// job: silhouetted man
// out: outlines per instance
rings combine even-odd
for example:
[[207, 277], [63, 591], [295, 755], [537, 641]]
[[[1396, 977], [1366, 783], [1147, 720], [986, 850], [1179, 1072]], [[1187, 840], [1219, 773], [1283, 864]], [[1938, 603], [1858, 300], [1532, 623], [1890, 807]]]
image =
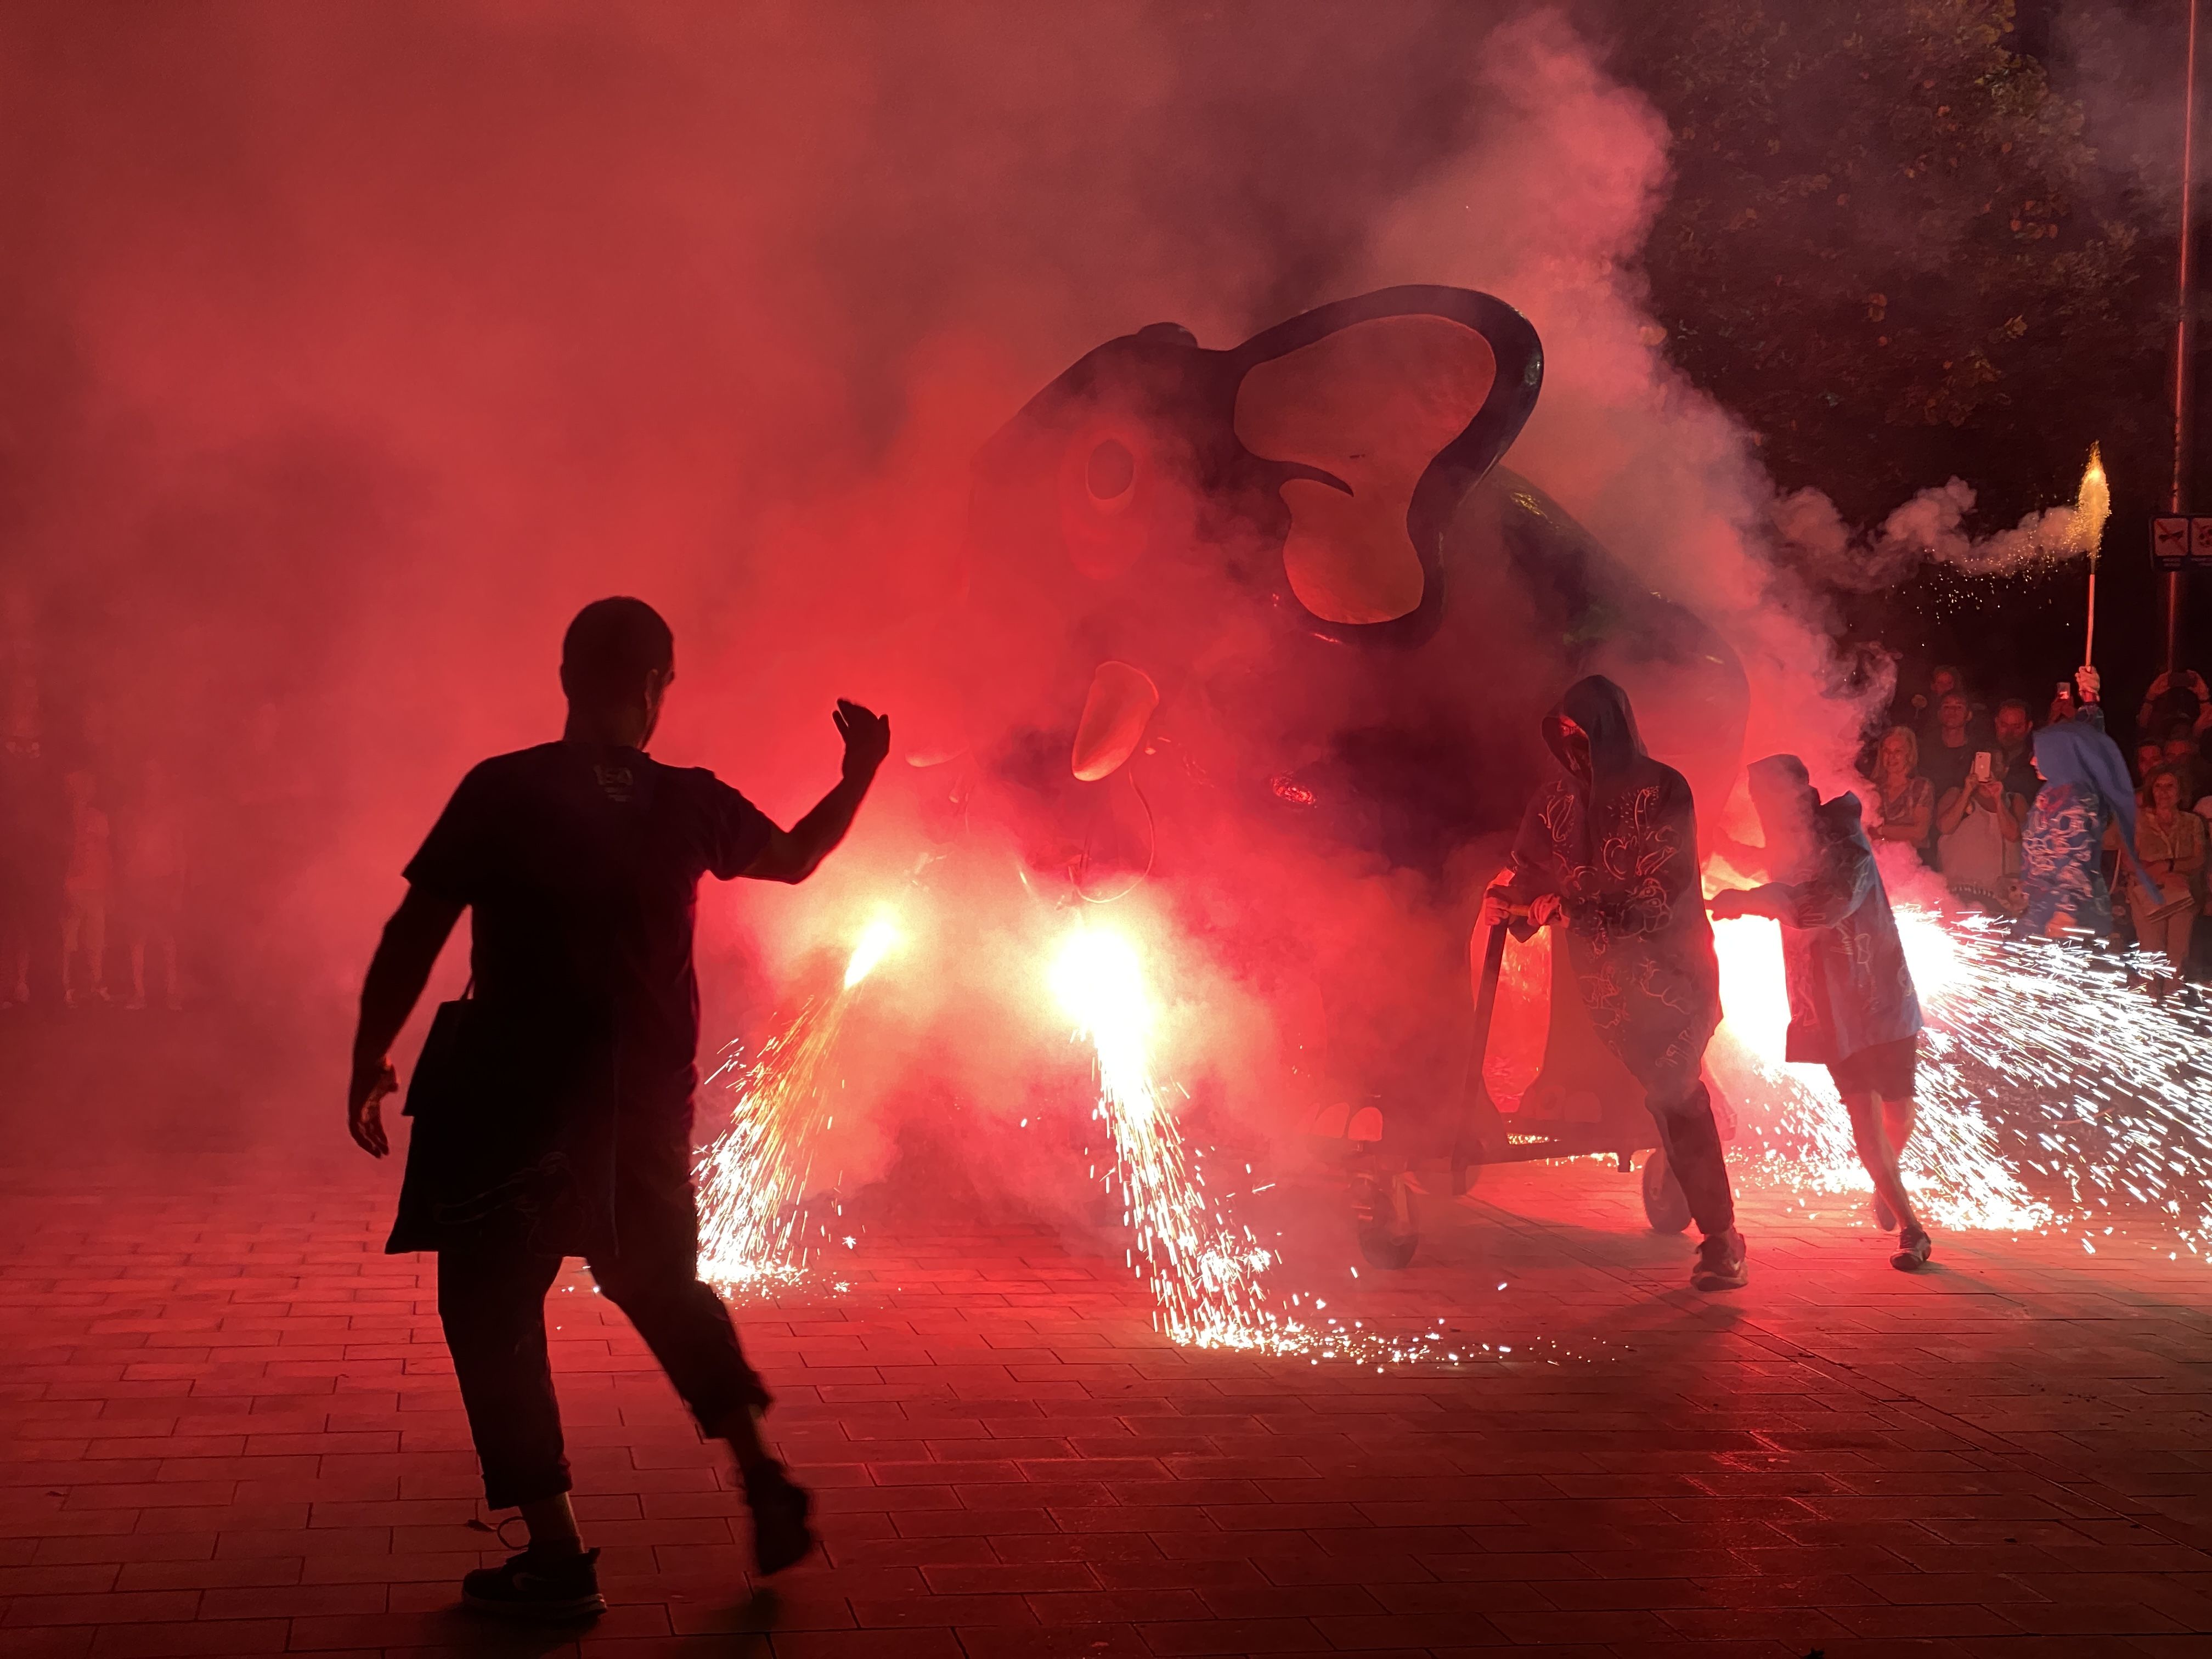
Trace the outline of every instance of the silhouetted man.
[[1701, 1062], [1720, 1016], [1717, 960], [1700, 890], [1694, 804], [1687, 781], [1644, 751], [1626, 694], [1611, 680], [1594, 675], [1571, 686], [1542, 728], [1564, 774], [1530, 801], [1513, 849], [1511, 870], [1485, 896], [1484, 926], [1507, 921], [1514, 906], [1527, 906], [1528, 921], [1515, 926], [1524, 939], [1536, 927], [1562, 925], [1576, 981], [1597, 1035], [1644, 1089], [1668, 1162], [1704, 1235], [1690, 1282], [1701, 1291], [1737, 1288], [1747, 1282], [1744, 1240], [1735, 1226], [1733, 1196]]
[[699, 1006], [692, 952], [696, 884], [702, 876], [803, 881], [843, 838], [890, 744], [887, 720], [842, 701], [834, 719], [845, 744], [842, 781], [787, 834], [708, 771], [666, 767], [645, 754], [673, 674], [672, 635], [659, 614], [635, 598], [588, 605], [567, 630], [559, 675], [569, 707], [562, 740], [487, 760], [467, 775], [405, 872], [410, 891], [386, 928], [365, 983], [348, 1103], [353, 1138], [376, 1157], [388, 1151], [380, 1104], [397, 1085], [387, 1056], [462, 909], [472, 910], [471, 994], [440, 1012], [408, 1099], [415, 1126], [391, 1251], [437, 1250], [439, 1309], [492, 1507], [520, 1507], [530, 1544], [502, 1566], [467, 1574], [463, 1601], [479, 1609], [545, 1619], [589, 1619], [605, 1607], [567, 1496], [571, 1485], [546, 1349], [544, 1302], [566, 1255], [586, 1255], [599, 1288], [637, 1327], [704, 1432], [732, 1445], [754, 1517], [756, 1553], [764, 1573], [792, 1565], [812, 1548], [808, 1496], [763, 1448], [757, 1423], [770, 1396], [744, 1357], [726, 1307], [696, 1275], [697, 1213], [690, 1171]]

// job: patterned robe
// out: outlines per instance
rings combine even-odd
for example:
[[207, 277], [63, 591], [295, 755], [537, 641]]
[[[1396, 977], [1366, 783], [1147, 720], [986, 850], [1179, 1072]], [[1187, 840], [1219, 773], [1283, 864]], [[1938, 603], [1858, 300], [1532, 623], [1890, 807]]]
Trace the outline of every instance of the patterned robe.
[[2021, 881], [2027, 900], [2021, 927], [2029, 933], [2042, 933], [2058, 914], [2070, 915], [2074, 927], [2100, 938], [2110, 933], [2113, 921], [2110, 891], [2101, 869], [2101, 855], [2112, 811], [2100, 793], [2084, 783], [2045, 783], [2021, 832]]
[[1559, 708], [1591, 737], [1591, 777], [1563, 776], [1540, 792], [1529, 805], [1515, 845], [1510, 896], [1521, 903], [1545, 892], [1558, 895], [1565, 908], [1566, 946], [1582, 997], [1598, 1035], [1657, 1102], [1686, 1097], [1698, 1083], [1705, 1048], [1720, 1018], [1717, 963], [1701, 890], [1692, 794], [1682, 775], [1645, 754], [1624, 695], [1608, 681], [1594, 677], [1572, 687]]
[[1874, 853], [1863, 829], [1858, 798], [1848, 793], [1817, 806], [1812, 819], [1813, 849], [1802, 866], [1773, 884], [1783, 901], [1782, 940], [1791, 1019], [1784, 1057], [1793, 1062], [1837, 1063], [1875, 1045], [1910, 1037], [1923, 1027], [1922, 1011]]

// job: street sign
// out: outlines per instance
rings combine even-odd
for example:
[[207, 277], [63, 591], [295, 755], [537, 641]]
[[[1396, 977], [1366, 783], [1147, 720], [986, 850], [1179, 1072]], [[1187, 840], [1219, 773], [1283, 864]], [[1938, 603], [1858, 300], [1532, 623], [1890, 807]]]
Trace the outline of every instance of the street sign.
[[2191, 538], [2189, 555], [2191, 562], [2198, 564], [2212, 564], [2212, 517], [2198, 516], [2191, 518]]
[[2152, 520], [2152, 549], [2154, 564], [2159, 569], [2172, 571], [2183, 569], [2187, 561], [2191, 544], [2192, 520], [2184, 517], [2156, 517]]

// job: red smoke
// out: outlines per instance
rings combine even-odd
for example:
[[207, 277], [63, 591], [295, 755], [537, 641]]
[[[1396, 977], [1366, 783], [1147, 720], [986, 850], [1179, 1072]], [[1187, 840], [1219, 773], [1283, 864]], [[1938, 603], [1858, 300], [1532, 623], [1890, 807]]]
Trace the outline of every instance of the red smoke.
[[[788, 822], [833, 776], [832, 696], [879, 702], [911, 750], [957, 742], [936, 653], [959, 586], [969, 457], [1024, 400], [1095, 343], [1164, 318], [1224, 346], [1308, 306], [1393, 282], [1457, 283], [1495, 291], [1535, 322], [1549, 360], [1544, 400], [1509, 464], [1556, 495], [1623, 559], [1728, 633], [1753, 677], [1753, 752], [1797, 746], [1819, 772], [1838, 759], [1854, 712], [1820, 700], [1827, 652], [1776, 593], [1754, 540], [1770, 493], [1735, 424], [1672, 376], [1646, 332], [1632, 263], [1666, 170], [1662, 124], [1547, 10], [1493, 21], [1458, 5], [1031, 6], [395, 4], [17, 6], [1, 19], [0, 519], [11, 583], [34, 603], [46, 700], [93, 750], [169, 754], [197, 793], [198, 961], [230, 997], [280, 1003], [328, 1048], [328, 1068], [266, 1081], [336, 1111], [339, 1026], [405, 857], [468, 763], [555, 733], [559, 629], [583, 600], [620, 591], [650, 599], [677, 628], [679, 676], [657, 753], [714, 769]], [[920, 806], [889, 776], [850, 848], [806, 891], [708, 895], [709, 1030], [738, 1029], [797, 949], [856, 921], [911, 868]], [[1261, 870], [1308, 940], [1390, 973], [1464, 950], [1442, 896], [1398, 872], [1282, 859]], [[1190, 955], [1178, 1042], [1267, 1045], [1271, 965]], [[1387, 1048], [1419, 1010], [1379, 990], [1363, 1040]], [[1188, 924], [1227, 900], [1196, 874], [1178, 890]], [[1051, 641], [1003, 640], [1007, 671]], [[1502, 647], [1499, 676], [1551, 672]]]

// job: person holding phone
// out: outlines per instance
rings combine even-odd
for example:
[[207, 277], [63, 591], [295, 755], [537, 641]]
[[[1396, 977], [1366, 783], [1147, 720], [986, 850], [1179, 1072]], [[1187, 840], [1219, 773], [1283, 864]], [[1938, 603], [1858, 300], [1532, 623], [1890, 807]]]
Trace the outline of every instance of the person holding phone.
[[2152, 681], [2136, 715], [2136, 727], [2139, 732], [2166, 732], [2177, 723], [2197, 731], [2207, 710], [2212, 708], [2212, 690], [2195, 670], [2160, 673]]
[[2018, 872], [2022, 810], [2016, 798], [2008, 793], [1996, 767], [1994, 750], [1975, 750], [1964, 778], [1944, 793], [1936, 805], [1936, 824], [1938, 866], [1951, 892], [1964, 902], [1998, 913], [2007, 909], [2007, 897]]
[[[1942, 801], [1966, 782], [1978, 754], [1992, 750], [1992, 743], [1980, 730], [1965, 691], [1954, 690], [1946, 694], [1936, 707], [1933, 733], [1922, 738], [1919, 757], [1919, 772], [1929, 781], [1932, 804], [1939, 812]], [[1936, 826], [1930, 825], [1929, 851], [1941, 868]]]

